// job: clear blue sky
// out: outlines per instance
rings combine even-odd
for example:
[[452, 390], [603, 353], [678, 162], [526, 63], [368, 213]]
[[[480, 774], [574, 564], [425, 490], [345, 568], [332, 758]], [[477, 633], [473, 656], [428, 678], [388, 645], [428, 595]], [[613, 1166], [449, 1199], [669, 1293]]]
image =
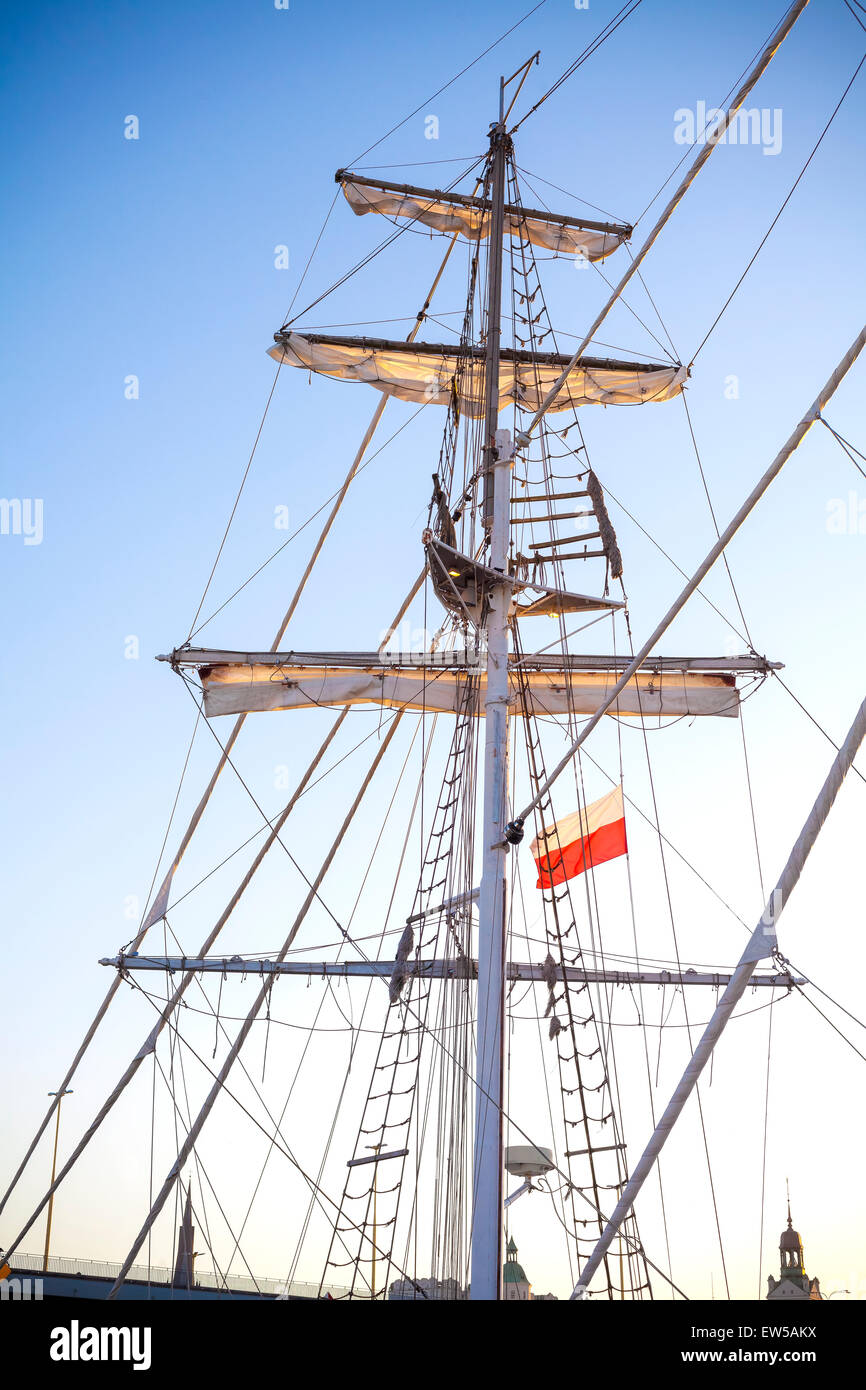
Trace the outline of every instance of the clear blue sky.
[[[2, 664], [6, 795], [0, 815], [6, 910], [4, 1033], [16, 1042], [3, 1150], [16, 1159], [108, 982], [95, 963], [133, 935], [124, 905], [146, 894], [192, 725], [192, 705], [169, 670], [151, 659], [186, 638], [274, 376], [265, 351], [286, 310], [335, 192], [332, 177], [420, 103], [422, 110], [361, 162], [400, 165], [384, 176], [444, 183], [461, 165], [419, 166], [481, 154], [500, 76], [540, 47], [523, 109], [539, 96], [618, 6], [552, 0], [442, 96], [426, 99], [524, 13], [520, 4], [290, 2], [56, 3], [6, 5], [2, 110], [6, 139], [5, 498], [43, 499], [43, 543], [0, 535], [5, 616]], [[694, 367], [689, 400], [718, 517], [726, 520], [773, 457], [861, 325], [864, 86], [855, 85], [774, 234]], [[520, 131], [519, 164], [625, 219], [635, 220], [684, 151], [674, 140], [676, 111], [722, 100], [782, 14], [782, 3], [691, 4], [684, 0], [649, 0]], [[862, 635], [865, 485], [826, 432], [815, 430], [731, 550], [731, 562], [757, 646], [788, 666], [786, 679], [836, 739], [845, 732], [865, 686]], [[688, 361], [799, 172], [862, 53], [866, 36], [839, 0], [814, 0], [747, 104], [783, 112], [781, 151], [719, 148], [646, 263], [646, 280], [683, 361]], [[297, 648], [372, 647], [420, 565], [420, 537], [442, 422], [431, 410], [367, 469], [287, 642]], [[217, 606], [280, 541], [273, 508], [284, 503], [299, 524], [338, 487], [376, 398], [364, 390], [284, 372], [206, 611]], [[680, 403], [655, 411], [584, 410], [583, 422], [599, 475], [686, 569], [704, 554], [713, 534]], [[733, 755], [727, 731], [674, 733], [663, 768], [666, 824], [752, 916], [759, 905], [743, 816], [742, 788], [720, 785]], [[856, 1007], [841, 975], [862, 968], [862, 896], [851, 866], [864, 810], [862, 782], [841, 797], [834, 834], [791, 915], [789, 952]], [[829, 747], [778, 689], [766, 689], [746, 711], [766, 874], [774, 875], [826, 769]], [[413, 318], [439, 260], [443, 243], [412, 235], [301, 320], [323, 324]], [[770, 1182], [790, 1173], [835, 1284], [853, 1279], [844, 1208], [827, 1193], [835, 1149], [855, 1144], [855, 1118], [827, 1113], [808, 1156], [779, 1136]], [[838, 1097], [859, 1082], [857, 1059], [801, 1010], [779, 1046], [795, 1063], [778, 1096], [812, 1127], [819, 1089]], [[231, 647], [266, 647], [308, 555], [310, 529], [202, 633], [203, 640]], [[614, 506], [637, 638], [647, 632], [679, 587], [675, 574]], [[296, 307], [320, 293], [383, 236], [383, 224], [355, 218], [339, 200]], [[121, 1258], [143, 1198], [117, 1232], [99, 1219], [82, 1182], [77, 1210], [58, 1203], [56, 1250]], [[243, 768], [263, 781], [267, 810], [274, 810], [273, 765], [302, 766], [308, 735], [284, 715], [250, 729]], [[90, 1113], [148, 1020], [140, 1004], [112, 1026], [70, 1109], [70, 1131]], [[579, 336], [606, 293], [595, 275], [546, 266], [556, 327]], [[199, 864], [201, 872], [256, 827], [249, 805], [229, 789]], [[723, 651], [728, 631], [698, 600], [670, 634], [665, 650]], [[861, 363], [827, 414], [839, 430], [866, 449]], [[282, 936], [265, 893], [237, 949], [273, 948]], [[604, 328], [634, 354], [653, 351], [645, 331], [620, 309]], [[205, 781], [214, 750], [205, 732], [198, 738], [181, 815]], [[708, 1284], [711, 1257], [692, 1247], [684, 1223], [683, 1274]], [[250, 1248], [267, 1272], [280, 1269], [283, 1247], [264, 1236]], [[835, 498], [853, 508], [854, 526], [841, 536], [826, 529]], [[182, 925], [197, 940], [230, 880]], [[734, 1246], [746, 1243], [735, 1185], [727, 1195]], [[441, 312], [461, 308], [461, 277], [443, 285]], [[707, 589], [731, 613], [731, 591], [717, 574]], [[318, 841], [305, 823], [296, 841], [309, 864]], [[699, 919], [705, 905], [683, 888], [682, 915]], [[393, 403], [380, 442], [412, 413]], [[734, 934], [714, 942], [714, 960], [739, 950]], [[742, 1287], [753, 1284], [752, 1217]], [[737, 1111], [718, 1121], [723, 1155]], [[639, 291], [630, 302], [655, 327], [650, 307]], [[140, 119], [140, 139], [123, 138], [128, 115]], [[274, 268], [277, 246], [289, 247], [290, 269]], [[438, 116], [439, 140], [425, 139], [426, 116]], [[130, 374], [140, 381], [137, 401], [123, 395]], [[138, 638], [140, 659], [125, 659], [128, 638]], [[694, 829], [694, 802], [711, 830]], [[372, 331], [403, 336], [403, 322]], [[544, 188], [555, 208], [575, 205]]]

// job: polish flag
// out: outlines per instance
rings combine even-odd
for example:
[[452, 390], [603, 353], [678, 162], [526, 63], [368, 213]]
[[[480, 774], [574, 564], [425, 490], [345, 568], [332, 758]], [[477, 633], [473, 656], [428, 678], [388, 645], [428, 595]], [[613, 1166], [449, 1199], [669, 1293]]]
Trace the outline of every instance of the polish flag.
[[627, 852], [627, 844], [622, 789], [621, 784], [605, 796], [543, 830], [540, 836], [532, 841], [530, 848], [539, 872], [537, 888], [549, 888]]

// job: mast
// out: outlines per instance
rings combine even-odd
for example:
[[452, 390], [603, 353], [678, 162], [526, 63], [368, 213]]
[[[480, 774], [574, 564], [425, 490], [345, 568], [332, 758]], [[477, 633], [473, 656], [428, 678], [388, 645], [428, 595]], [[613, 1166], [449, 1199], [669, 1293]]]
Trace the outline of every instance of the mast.
[[[486, 330], [484, 469], [484, 526], [492, 535], [494, 499], [497, 483], [495, 466], [496, 452], [495, 434], [497, 429], [499, 408], [499, 371], [501, 340], [501, 308], [506, 159], [507, 139], [503, 117], [504, 97], [504, 80], [500, 82], [500, 119], [490, 130], [491, 188], [491, 222], [488, 267], [488, 304]], [[493, 568], [504, 569], [506, 556], [503, 552], [501, 565], [491, 551]]]
[[[473, 1188], [471, 1299], [496, 1301], [500, 1296], [502, 1213], [502, 1136], [505, 937], [507, 906], [506, 863], [507, 845], [503, 839], [508, 779], [508, 614], [510, 591], [507, 583], [492, 581], [486, 625], [487, 669], [482, 835], [483, 855], [479, 902], [476, 1095]], [[486, 344], [483, 518], [490, 541], [488, 567], [504, 574], [507, 566], [512, 451], [508, 431], [498, 431], [504, 197], [508, 139], [504, 119], [505, 82], [500, 80], [500, 119], [490, 130], [491, 188], [491, 227], [489, 241], [487, 339]]]

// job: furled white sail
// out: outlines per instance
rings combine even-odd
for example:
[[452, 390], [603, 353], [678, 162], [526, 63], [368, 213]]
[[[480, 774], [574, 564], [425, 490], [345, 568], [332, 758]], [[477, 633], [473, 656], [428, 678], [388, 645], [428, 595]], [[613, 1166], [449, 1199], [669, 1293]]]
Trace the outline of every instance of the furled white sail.
[[[466, 710], [467, 683], [474, 680], [478, 694], [475, 712], [483, 716], [484, 668], [456, 670], [450, 667], [378, 663], [363, 667], [226, 663], [200, 667], [206, 716], [304, 708], [371, 705], [382, 707], [452, 713]], [[739, 697], [733, 676], [690, 671], [641, 672], [623, 691], [611, 713], [652, 716], [713, 715], [738, 717]], [[515, 713], [522, 711], [524, 697], [535, 715], [593, 714], [614, 684], [618, 672], [579, 673], [531, 670], [524, 673], [520, 682], [512, 671], [511, 682]]]
[[[439, 345], [410, 346], [378, 340], [341, 340], [286, 331], [268, 352], [277, 361], [339, 379], [363, 382], [405, 401], [447, 405], [456, 397], [462, 414], [476, 418], [484, 415], [484, 365], [482, 353]], [[588, 358], [572, 369], [566, 384], [550, 409], [559, 410], [590, 403], [630, 405], [667, 401], [681, 392], [688, 374], [686, 366], [611, 362]], [[568, 359], [554, 354], [530, 354], [504, 350], [501, 356], [499, 382], [499, 410], [513, 404], [525, 410], [536, 411]]]
[[[361, 182], [345, 181], [342, 186], [347, 199], [355, 214], [377, 213], [392, 217], [413, 219], [442, 232], [484, 239], [489, 236], [491, 215], [489, 209], [477, 203], [459, 201], [420, 190], [416, 192], [402, 192]], [[576, 220], [560, 220], [507, 208], [504, 215], [504, 229], [506, 234], [563, 255], [580, 255], [593, 262], [604, 259], [618, 248], [630, 233], [631, 229], [601, 230], [596, 227], [582, 226]]]

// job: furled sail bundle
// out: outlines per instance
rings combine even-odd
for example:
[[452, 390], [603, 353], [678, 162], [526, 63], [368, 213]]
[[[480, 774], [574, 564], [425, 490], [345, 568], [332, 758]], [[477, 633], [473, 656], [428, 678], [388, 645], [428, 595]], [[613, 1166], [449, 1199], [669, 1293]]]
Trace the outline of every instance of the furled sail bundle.
[[[473, 239], [486, 239], [490, 235], [491, 209], [490, 200], [364, 178], [341, 169], [336, 176], [353, 211], [359, 215], [373, 213], [420, 222], [438, 231], [461, 235]], [[631, 234], [633, 228], [624, 224], [596, 222], [505, 204], [502, 228], [506, 235], [560, 254], [581, 256], [592, 262], [602, 260], [616, 250]]]
[[[375, 653], [250, 653], [185, 648], [168, 658], [178, 665], [198, 667], [206, 716], [316, 707], [372, 706], [454, 713], [467, 709], [467, 684], [475, 683], [475, 713], [484, 714], [485, 664], [479, 655], [460, 651], [399, 659]], [[657, 658], [642, 669], [623, 691], [611, 713], [634, 716], [738, 716], [739, 701], [735, 675], [765, 673], [768, 664], [757, 658], [717, 659]], [[524, 657], [509, 666], [513, 711], [536, 715], [593, 714], [614, 685], [625, 663], [611, 658], [559, 658], [540, 655]]]
[[[273, 360], [339, 379], [363, 382], [405, 401], [448, 405], [456, 400], [462, 414], [476, 419], [484, 416], [485, 349], [479, 347], [433, 344], [411, 344], [391, 340], [303, 334], [285, 330], [275, 335], [275, 346], [268, 351]], [[666, 401], [681, 393], [689, 371], [680, 364], [666, 365], [584, 357], [569, 373], [568, 379], [550, 409], [555, 412], [590, 403], [629, 405]], [[536, 411], [571, 359], [560, 354], [504, 349], [500, 350], [499, 410], [513, 404], [526, 411]]]

